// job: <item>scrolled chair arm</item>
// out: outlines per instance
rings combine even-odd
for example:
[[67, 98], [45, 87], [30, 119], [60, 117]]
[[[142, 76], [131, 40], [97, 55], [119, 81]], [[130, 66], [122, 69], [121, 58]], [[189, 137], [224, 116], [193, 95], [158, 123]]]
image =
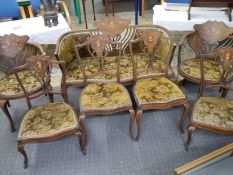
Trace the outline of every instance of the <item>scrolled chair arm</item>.
[[40, 44], [36, 42], [28, 42], [28, 44], [34, 46], [38, 49], [39, 49], [39, 50], [41, 53], [41, 55], [46, 55], [46, 54], [41, 44]]

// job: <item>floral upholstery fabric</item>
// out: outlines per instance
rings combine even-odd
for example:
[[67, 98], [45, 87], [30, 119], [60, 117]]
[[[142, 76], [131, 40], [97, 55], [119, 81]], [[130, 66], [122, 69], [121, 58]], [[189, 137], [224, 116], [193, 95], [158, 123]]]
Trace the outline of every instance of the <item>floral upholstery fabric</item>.
[[[97, 59], [89, 58], [84, 59], [83, 61], [83, 65], [85, 65], [85, 72], [89, 79], [96, 80], [112, 80], [116, 81], [116, 77], [117, 59], [116, 57], [108, 57], [103, 60], [103, 64], [105, 72], [99, 72], [98, 74], [99, 63]], [[120, 80], [125, 81], [134, 79], [133, 78], [133, 68], [131, 58], [132, 57], [124, 56], [120, 58]], [[74, 60], [67, 68], [67, 82], [83, 81], [83, 75], [80, 68], [79, 64], [77, 60]]]
[[81, 94], [80, 104], [80, 108], [83, 110], [88, 109], [97, 109], [112, 108], [131, 105], [130, 97], [125, 87], [118, 83], [102, 83], [100, 84], [90, 84], [84, 88], [84, 89]]
[[146, 56], [142, 55], [135, 55], [135, 58], [134, 58], [137, 63], [137, 76], [141, 76], [152, 75], [157, 75], [162, 72], [160, 71], [165, 69], [165, 63], [161, 60], [157, 59], [153, 59], [152, 61], [153, 67], [153, 69], [147, 69], [148, 62], [148, 58]]
[[150, 78], [138, 80], [135, 85], [134, 92], [136, 98], [139, 105], [143, 104], [154, 103], [167, 103], [174, 100], [182, 99], [186, 98], [184, 94], [177, 85], [168, 79], [163, 77], [158, 77], [156, 78]]
[[233, 130], [233, 101], [228, 99], [221, 98], [215, 97], [201, 97], [196, 103], [194, 107], [193, 116], [193, 122], [196, 122], [204, 124], [222, 128], [227, 129]]
[[[184, 75], [190, 76], [195, 78], [200, 79], [201, 76], [200, 71], [200, 59], [196, 58], [192, 58], [194, 59], [188, 59], [183, 61], [181, 65], [181, 71], [182, 71]], [[204, 76], [205, 80], [214, 81], [218, 81], [220, 77], [220, 74], [218, 66], [214, 60], [208, 59], [204, 59], [203, 65], [204, 67]]]
[[38, 138], [50, 136], [56, 134], [73, 129], [78, 126], [78, 121], [72, 108], [67, 104], [62, 102], [63, 103], [51, 103], [39, 106], [36, 107], [31, 109], [25, 116], [22, 121], [19, 132], [19, 139], [25, 139]]
[[[21, 88], [14, 74], [13, 74], [9, 76], [8, 76], [1, 80], [0, 81], [0, 95], [7, 96], [12, 96], [23, 95], [24, 93]], [[37, 90], [41, 88], [41, 85], [39, 81], [35, 78], [33, 76], [30, 71], [24, 71], [18, 73], [20, 80], [21, 78], [22, 83], [26, 89], [26, 91], [32, 91]]]

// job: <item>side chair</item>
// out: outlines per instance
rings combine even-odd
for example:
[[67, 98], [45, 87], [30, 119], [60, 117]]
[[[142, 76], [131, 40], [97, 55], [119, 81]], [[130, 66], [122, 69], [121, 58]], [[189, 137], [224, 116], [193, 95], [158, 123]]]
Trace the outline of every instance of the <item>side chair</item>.
[[[27, 168], [28, 164], [28, 158], [23, 145], [40, 142], [45, 142], [55, 140], [65, 136], [73, 134], [77, 135], [79, 142], [81, 150], [84, 154], [85, 150], [85, 136], [84, 127], [80, 123], [75, 111], [72, 106], [69, 105], [67, 101], [67, 91], [65, 77], [65, 69], [63, 61], [54, 61], [49, 59], [49, 57], [41, 56], [31, 56], [27, 61], [25, 65], [15, 68], [11, 71], [15, 74], [16, 78], [26, 97], [26, 100], [29, 107], [29, 111], [25, 115], [22, 120], [19, 130], [18, 139], [17, 138], [18, 143], [17, 147], [19, 152], [23, 155], [24, 159], [24, 168]], [[22, 80], [19, 73], [25, 69], [29, 71], [39, 82], [43, 87], [43, 91], [40, 92], [48, 96], [51, 94], [60, 94], [64, 98], [64, 102], [53, 102], [32, 107], [31, 101], [30, 94], [26, 85]], [[51, 72], [54, 64], [59, 64], [61, 68], [62, 73], [61, 84], [61, 90], [57, 91], [51, 89], [50, 82]]]
[[[161, 31], [156, 29], [152, 29], [142, 32], [136, 39], [131, 41], [129, 45], [130, 49], [131, 56], [134, 61], [134, 78], [135, 82], [133, 88], [133, 95], [136, 102], [136, 109], [137, 107], [136, 116], [137, 132], [135, 137], [132, 131], [132, 124], [130, 127], [130, 135], [136, 140], [138, 140], [140, 136], [141, 124], [141, 119], [143, 110], [158, 109], [165, 109], [170, 108], [176, 106], [184, 106], [184, 110], [179, 123], [179, 127], [182, 133], [184, 133], [183, 124], [184, 120], [188, 113], [189, 109], [189, 105], [186, 97], [182, 90], [179, 88], [177, 84], [170, 80], [171, 76], [169, 76], [168, 70], [170, 63], [169, 58], [164, 60], [165, 64], [164, 67], [156, 66], [153, 62], [159, 61], [159, 57], [155, 54], [156, 50], [159, 46], [162, 39]], [[140, 71], [137, 67], [138, 58], [147, 58], [146, 65], [143, 70], [141, 67]], [[134, 43], [139, 43], [143, 51], [139, 56], [139, 53], [135, 54], [132, 47]], [[140, 73], [145, 72], [161, 72], [158, 74], [149, 74], [145, 77], [146, 76], [140, 76]], [[172, 48], [170, 52], [174, 51]]]
[[[198, 99], [194, 105], [192, 114], [191, 121], [188, 128], [188, 137], [184, 147], [188, 150], [194, 130], [198, 128], [210, 131], [221, 134], [228, 135], [233, 135], [233, 100], [221, 97], [203, 96]], [[233, 48], [224, 47], [215, 52], [213, 56], [216, 62], [219, 66], [219, 70], [220, 74], [218, 83], [217, 84], [205, 86], [208, 88], [223, 88], [229, 91], [233, 90], [232, 86], [227, 83], [233, 80]], [[204, 55], [201, 57], [203, 58], [206, 56]]]
[[[130, 96], [127, 90], [120, 82], [120, 77], [119, 70], [120, 66], [121, 48], [121, 42], [113, 41], [111, 39], [108, 35], [102, 34], [103, 35], [97, 35], [88, 37], [86, 42], [75, 46], [78, 59], [79, 60], [85, 83], [87, 85], [82, 91], [79, 99], [80, 105], [80, 116], [79, 118], [81, 123], [84, 123], [86, 116], [95, 115], [105, 115], [128, 110], [130, 113], [130, 126], [134, 119], [135, 113], [132, 104]], [[98, 65], [97, 69], [93, 69], [91, 73], [86, 74], [86, 70], [88, 65], [84, 64], [84, 58], [80, 58], [79, 49], [84, 47], [87, 47], [92, 57], [88, 58], [89, 59], [96, 62], [96, 65]], [[108, 52], [107, 48], [111, 47], [118, 52], [118, 56], [114, 56], [117, 61], [117, 65], [113, 68], [109, 67], [105, 67], [103, 63], [106, 60], [114, 58], [112, 57], [108, 57]]]

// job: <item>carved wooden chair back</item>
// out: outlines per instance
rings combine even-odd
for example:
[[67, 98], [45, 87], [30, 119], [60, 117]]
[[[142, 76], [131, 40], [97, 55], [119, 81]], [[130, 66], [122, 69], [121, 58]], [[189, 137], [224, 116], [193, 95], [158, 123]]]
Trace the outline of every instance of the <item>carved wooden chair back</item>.
[[194, 27], [195, 32], [191, 33], [187, 37], [188, 43], [193, 50], [195, 52], [196, 56], [200, 58], [201, 54], [210, 54], [218, 49], [222, 47], [232, 47], [233, 45], [233, 44], [232, 40], [230, 36], [233, 32], [233, 28], [229, 27], [223, 22], [211, 21], [207, 21], [206, 23], [193, 25], [195, 26]]
[[[152, 26], [148, 25], [146, 26], [135, 26], [135, 33], [134, 40], [130, 41], [129, 44], [129, 48], [131, 56], [133, 60], [134, 74], [134, 80], [135, 80], [141, 77], [137, 76], [142, 72], [158, 69], [159, 74], [157, 75], [162, 76], [164, 76], [169, 77], [170, 75], [168, 72], [174, 51], [175, 47], [175, 45], [172, 38], [169, 33], [165, 28], [158, 26]], [[137, 61], [135, 58], [136, 55], [143, 55], [148, 58], [147, 59], [147, 64], [145, 68], [140, 70], [137, 69]], [[154, 59], [161, 60], [165, 63], [165, 67], [164, 68], [158, 67], [154, 67], [153, 65], [153, 61]], [[149, 73], [148, 77], [152, 77], [156, 75], [150, 75]], [[173, 71], [172, 74], [174, 74]]]
[[18, 36], [14, 34], [12, 34], [8, 35], [0, 36], [0, 58], [1, 56], [0, 63], [0, 71], [1, 71], [7, 74], [13, 67], [21, 65], [25, 63], [25, 60], [22, 60], [20, 54], [23, 50], [26, 44], [29, 39], [29, 37], [25, 35], [26, 36]]
[[233, 77], [233, 48], [229, 47], [224, 47], [217, 50], [217, 51], [209, 55], [210, 54], [202, 54], [201, 57], [201, 70], [202, 68], [201, 81], [202, 79], [201, 85], [204, 86], [204, 79], [205, 81], [204, 72], [204, 68], [203, 63], [204, 57], [209, 56], [213, 56], [216, 63], [217, 65], [218, 63], [218, 67], [220, 74], [218, 83], [214, 84], [205, 85], [205, 86], [210, 87], [217, 87], [222, 88], [226, 87], [226, 89], [230, 88], [228, 86], [231, 81], [232, 83]]
[[[119, 67], [119, 63], [120, 57], [122, 54], [122, 44], [121, 42], [113, 41], [111, 39], [108, 35], [102, 34], [99, 35], [93, 35], [88, 37], [86, 42], [81, 44], [75, 45], [76, 53], [84, 79], [84, 82], [87, 83], [87, 81], [90, 77], [90, 79], [94, 76], [100, 74], [115, 74], [116, 78], [116, 80], [110, 80], [111, 82], [114, 81], [120, 82]], [[94, 59], [94, 60], [98, 59], [98, 71], [91, 74], [87, 74], [85, 70], [86, 65], [85, 64], [83, 60], [84, 59], [80, 57], [80, 49], [84, 47], [86, 47], [89, 52], [89, 54], [92, 56], [88, 59]], [[104, 67], [104, 60], [110, 59], [109, 58], [109, 48], [110, 46], [113, 50], [111, 50], [119, 53], [116, 57], [117, 64], [116, 67], [116, 71], [112, 72], [112, 70], [106, 70]], [[104, 82], [109, 80], [96, 80], [97, 82], [100, 81]]]
[[[32, 108], [31, 99], [33, 98], [31, 92], [29, 92], [23, 83], [22, 80], [19, 75], [19, 72], [27, 70], [28, 71], [30, 71], [31, 75], [35, 78], [36, 78], [43, 88], [42, 90], [38, 92], [39, 94], [40, 95], [36, 94], [36, 96], [42, 95], [46, 95], [50, 97], [50, 101], [53, 102], [53, 98], [51, 101], [51, 96], [49, 95], [57, 94], [61, 94], [63, 97], [65, 102], [67, 102], [67, 91], [65, 77], [66, 77], [65, 66], [64, 62], [62, 61], [58, 61], [50, 60], [50, 58], [46, 56], [33, 56], [29, 58], [28, 57], [26, 64], [22, 65], [24, 66], [19, 66], [12, 69], [11, 73], [15, 74], [17, 80], [26, 97], [27, 102], [29, 109]], [[61, 82], [61, 89], [58, 91], [53, 91], [53, 90], [50, 84], [51, 78], [51, 73], [54, 66], [53, 67], [54, 63], [56, 65], [60, 65], [62, 73]]]
[[[123, 51], [127, 48], [128, 44], [129, 41], [133, 38], [134, 34], [134, 28], [133, 28], [129, 26], [131, 22], [129, 19], [123, 19], [119, 17], [115, 16], [113, 16], [111, 17], [105, 18], [105, 19], [99, 22], [97, 22], [93, 25], [97, 28], [92, 32], [92, 35], [96, 35], [103, 34], [108, 35], [112, 41], [122, 42], [121, 48]], [[109, 52], [113, 51], [120, 48], [112, 48], [109, 44], [106, 48]], [[118, 54], [116, 53], [115, 53], [116, 55]], [[114, 54], [113, 52], [112, 54]]]

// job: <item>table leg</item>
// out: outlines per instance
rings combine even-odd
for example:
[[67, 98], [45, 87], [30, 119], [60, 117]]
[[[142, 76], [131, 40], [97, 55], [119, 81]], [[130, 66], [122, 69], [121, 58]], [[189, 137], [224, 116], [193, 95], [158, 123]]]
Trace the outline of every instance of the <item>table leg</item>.
[[139, 0], [135, 0], [135, 25], [138, 25], [138, 14], [139, 4]]
[[78, 18], [79, 24], [83, 24], [82, 23], [81, 15], [80, 8], [79, 0], [74, 0], [75, 13]]
[[87, 29], [88, 29], [87, 20], [86, 12], [85, 1], [87, 0], [82, 0], [82, 4], [83, 8], [84, 17], [86, 28]]
[[108, 0], [104, 0], [104, 4], [105, 16], [108, 16]]
[[94, 18], [94, 21], [96, 21], [95, 10], [94, 0], [92, 0], [92, 6]]
[[145, 17], [144, 16], [145, 10], [145, 0], [141, 0], [141, 16]]
[[112, 0], [112, 16], [114, 16], [115, 10], [115, 0]]

